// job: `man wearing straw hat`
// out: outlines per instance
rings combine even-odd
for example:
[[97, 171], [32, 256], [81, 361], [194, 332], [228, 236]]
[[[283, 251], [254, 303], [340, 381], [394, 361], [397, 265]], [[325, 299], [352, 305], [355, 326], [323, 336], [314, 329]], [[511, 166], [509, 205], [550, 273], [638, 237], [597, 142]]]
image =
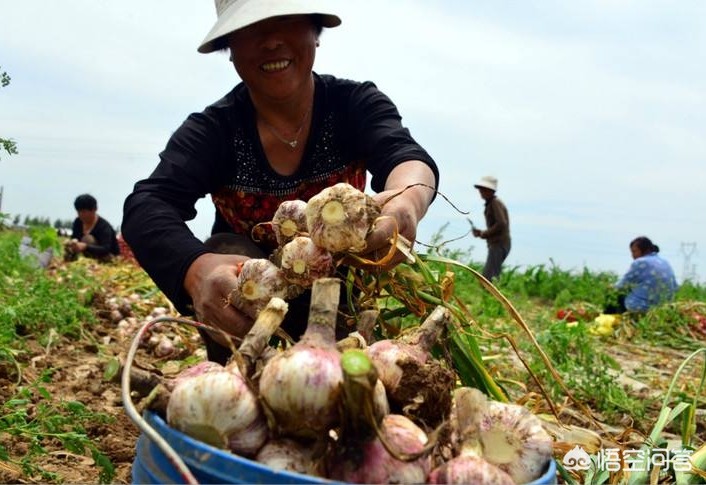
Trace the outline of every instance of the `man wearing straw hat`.
[[479, 190], [481, 198], [485, 201], [484, 213], [486, 224], [486, 230], [473, 228], [473, 233], [475, 237], [486, 239], [488, 248], [487, 258], [482, 275], [490, 281], [500, 275], [502, 264], [510, 252], [511, 244], [509, 218], [506, 206], [496, 195], [498, 180], [492, 176], [484, 176], [473, 186]]

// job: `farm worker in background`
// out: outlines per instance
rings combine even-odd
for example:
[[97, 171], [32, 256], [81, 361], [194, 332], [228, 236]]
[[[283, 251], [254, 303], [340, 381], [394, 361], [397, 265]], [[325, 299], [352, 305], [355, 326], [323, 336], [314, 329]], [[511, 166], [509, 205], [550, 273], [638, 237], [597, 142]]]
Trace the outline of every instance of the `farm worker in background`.
[[506, 206], [496, 195], [498, 182], [496, 177], [484, 176], [473, 186], [479, 190], [481, 198], [485, 201], [484, 213], [486, 224], [486, 230], [473, 229], [473, 236], [486, 239], [488, 250], [487, 258], [483, 271], [483, 275], [486, 279], [491, 280], [500, 274], [502, 265], [510, 252], [511, 244], [509, 218]]
[[71, 238], [65, 245], [65, 260], [72, 261], [80, 254], [103, 261], [107, 261], [120, 252], [115, 231], [110, 223], [97, 214], [97, 200], [89, 194], [82, 194], [75, 199], [74, 206], [78, 216], [73, 222]]
[[622, 313], [626, 311], [635, 312], [644, 312], [655, 306], [672, 299], [677, 289], [676, 279], [672, 268], [668, 262], [659, 256], [659, 247], [653, 244], [649, 238], [643, 236], [635, 238], [630, 244], [630, 250], [634, 261], [623, 277], [616, 283], [615, 288], [618, 292], [617, 299], [617, 305], [610, 305], [603, 313]]
[[[438, 182], [438, 169], [433, 159], [409, 134], [394, 103], [371, 82], [357, 82], [311, 71], [323, 28], [337, 27], [342, 20], [330, 10], [331, 2], [311, 0], [283, 0], [276, 2], [261, 0], [216, 0], [217, 21], [198, 48], [201, 53], [228, 51], [228, 58], [242, 81], [204, 111], [191, 115], [172, 135], [160, 157], [160, 162], [149, 178], [139, 181], [124, 203], [123, 234], [141, 265], [182, 314], [195, 314], [205, 322], [240, 337], [245, 334], [253, 322], [230, 305], [223, 305], [236, 282], [236, 266], [250, 257], [267, 257], [274, 248], [274, 236], [257, 224], [270, 221], [281, 201], [297, 199], [307, 200], [326, 187], [342, 181], [364, 191], [367, 171], [372, 175], [371, 186], [379, 203], [402, 191], [383, 207], [382, 214], [390, 216], [377, 224], [367, 240], [366, 253], [373, 258], [375, 250], [386, 251], [396, 227], [409, 240], [414, 242], [418, 224], [432, 202]], [[203, 244], [184, 223], [196, 217], [195, 202], [209, 193], [216, 209], [212, 237]], [[204, 336], [210, 360], [223, 361], [228, 354], [223, 337], [215, 332]], [[294, 319], [287, 319], [282, 326], [296, 339], [304, 327], [293, 328]], [[391, 267], [405, 259], [398, 250]], [[293, 302], [287, 316], [293, 315]]]

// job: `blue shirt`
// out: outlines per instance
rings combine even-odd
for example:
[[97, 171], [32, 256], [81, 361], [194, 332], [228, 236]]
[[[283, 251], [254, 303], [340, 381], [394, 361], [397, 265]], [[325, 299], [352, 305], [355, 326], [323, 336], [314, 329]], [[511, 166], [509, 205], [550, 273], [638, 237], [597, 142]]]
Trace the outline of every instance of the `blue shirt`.
[[621, 289], [625, 289], [629, 291], [625, 299], [625, 306], [628, 311], [646, 311], [651, 307], [672, 299], [677, 289], [677, 285], [674, 273], [668, 262], [654, 252], [635, 259], [627, 272], [614, 287]]

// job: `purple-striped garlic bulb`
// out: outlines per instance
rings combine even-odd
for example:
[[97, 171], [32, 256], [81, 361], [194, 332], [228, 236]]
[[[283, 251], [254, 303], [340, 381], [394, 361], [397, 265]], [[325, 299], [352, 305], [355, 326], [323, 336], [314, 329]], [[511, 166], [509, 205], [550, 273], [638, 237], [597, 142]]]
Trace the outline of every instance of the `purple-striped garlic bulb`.
[[268, 441], [260, 450], [254, 459], [276, 471], [286, 471], [300, 473], [315, 476], [322, 476], [322, 471], [317, 459], [314, 456], [314, 451], [310, 444], [302, 443], [292, 439], [286, 438], [281, 438]]
[[275, 213], [271, 222], [273, 227], [277, 242], [280, 247], [300, 235], [307, 231], [306, 220], [306, 210], [307, 202], [300, 200], [289, 200], [281, 203]]
[[281, 259], [280, 264], [284, 277], [290, 283], [306, 288], [310, 288], [315, 280], [333, 275], [335, 269], [331, 253], [327, 250], [316, 245], [309, 237], [303, 236], [297, 236], [283, 246], [280, 255]]
[[196, 376], [180, 378], [171, 393], [167, 407], [167, 421], [170, 426], [194, 438], [219, 448], [228, 449], [235, 453], [247, 456], [253, 456], [267, 440], [268, 434], [267, 421], [260, 406], [256, 395], [250, 388], [235, 365], [215, 370], [212, 366]]
[[426, 433], [409, 419], [402, 415], [390, 414], [382, 418], [380, 425], [380, 431], [387, 444], [398, 453], [409, 455], [421, 455], [412, 461], [402, 461], [393, 456], [378, 437], [361, 443], [358, 450], [359, 460], [337, 463], [331, 467], [331, 478], [347, 482], [364, 484], [373, 483], [415, 484], [424, 483], [431, 468], [431, 460], [429, 456], [422, 453], [428, 440]]
[[275, 297], [287, 300], [293, 296], [292, 286], [285, 280], [281, 269], [267, 259], [261, 258], [254, 258], [245, 261], [236, 280], [236, 284], [229, 296], [229, 303], [250, 317], [255, 319], [261, 310], [267, 305], [271, 298]]
[[433, 470], [429, 475], [427, 483], [436, 484], [462, 485], [466, 484], [489, 485], [516, 485], [510, 476], [505, 472], [474, 454], [466, 454], [462, 451], [461, 455], [450, 460], [442, 464]]
[[328, 430], [336, 425], [339, 419], [339, 399], [342, 374], [340, 363], [340, 352], [336, 349], [335, 328], [340, 292], [340, 280], [333, 278], [323, 278], [315, 281], [312, 288], [311, 303], [306, 331], [300, 340], [290, 348], [270, 359], [262, 370], [259, 382], [260, 395], [275, 424], [275, 428], [285, 436], [321, 439], [327, 436]]
[[366, 246], [366, 239], [374, 222], [380, 216], [380, 207], [371, 197], [347, 183], [338, 183], [321, 191], [307, 202], [306, 213], [306, 221], [309, 235], [316, 245], [326, 249], [332, 253], [347, 252], [358, 253], [364, 250]]
[[208, 361], [200, 363], [181, 372], [173, 381], [166, 411], [168, 424], [195, 438], [218, 447], [224, 447], [236, 453], [252, 456], [259, 450], [268, 438], [269, 431], [266, 418], [255, 393], [244, 376], [250, 376], [257, 360], [268, 346], [267, 342], [283, 320], [288, 310], [288, 303], [274, 296], [260, 313], [228, 365], [223, 367], [216, 363]]
[[380, 340], [369, 346], [366, 351], [378, 370], [379, 377], [386, 389], [393, 412], [399, 412], [432, 426], [438, 425], [449, 414], [451, 407], [451, 393], [456, 384], [454, 373], [433, 358], [430, 351], [451, 319], [451, 315], [448, 309], [438, 306], [419, 327], [414, 328], [395, 339]]
[[430, 458], [424, 449], [428, 439], [424, 431], [405, 416], [386, 414], [388, 410], [385, 405], [380, 406], [380, 399], [385, 400], [385, 396], [379, 394], [377, 371], [371, 360], [363, 350], [351, 349], [343, 352], [341, 360], [343, 375], [341, 406], [342, 411], [340, 433], [336, 448], [329, 456], [330, 477], [337, 480], [356, 483], [424, 483], [431, 466]]
[[455, 389], [452, 423], [456, 420], [458, 434], [462, 449], [474, 449], [473, 453], [508, 474], [514, 482], [519, 484], [532, 482], [543, 474], [552, 458], [553, 448], [553, 440], [544, 428], [540, 419], [523, 406], [489, 400], [487, 396], [477, 389], [468, 387]]

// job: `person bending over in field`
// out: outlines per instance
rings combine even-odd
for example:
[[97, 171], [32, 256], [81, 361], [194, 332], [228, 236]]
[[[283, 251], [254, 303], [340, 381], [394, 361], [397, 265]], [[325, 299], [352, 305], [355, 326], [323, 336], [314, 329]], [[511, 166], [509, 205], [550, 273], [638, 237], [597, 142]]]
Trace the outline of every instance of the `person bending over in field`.
[[673, 269], [667, 261], [659, 256], [659, 247], [653, 244], [649, 238], [643, 236], [635, 239], [630, 243], [630, 251], [634, 261], [628, 270], [614, 286], [617, 293], [611, 296], [615, 301], [607, 305], [604, 313], [611, 314], [628, 312], [645, 312], [651, 308], [665, 302], [672, 300], [678, 287]]
[[[395, 229], [410, 242], [415, 240], [417, 226], [433, 199], [438, 182], [438, 169], [433, 159], [411, 136], [393, 102], [371, 82], [358, 82], [312, 72], [323, 27], [337, 27], [342, 20], [330, 11], [331, 3], [322, 1], [215, 0], [218, 19], [197, 50], [202, 53], [225, 51], [242, 82], [202, 112], [191, 115], [172, 135], [160, 157], [160, 163], [150, 177], [138, 182], [124, 203], [123, 234], [133, 250], [137, 260], [181, 313], [198, 315], [200, 319], [233, 335], [244, 336], [253, 321], [233, 306], [223, 304], [236, 284], [236, 265], [254, 257], [267, 257], [277, 244], [271, 234], [251, 234], [271, 219], [282, 201], [299, 199], [306, 201], [327, 187], [343, 181], [363, 191], [368, 171], [372, 175], [371, 186], [379, 203], [403, 191], [383, 206], [382, 215], [391, 216], [380, 221], [366, 240], [366, 255], [386, 251]], [[209, 193], [216, 209], [211, 241], [200, 242], [184, 222], [195, 218], [195, 202]], [[210, 360], [223, 361], [227, 350], [223, 337], [214, 333], [204, 335]], [[289, 317], [282, 327], [296, 339], [304, 328], [288, 328]], [[391, 262], [391, 267], [405, 259], [398, 250]], [[287, 317], [294, 314], [292, 301]]]
[[89, 194], [82, 194], [75, 199], [74, 206], [78, 217], [73, 221], [71, 238], [65, 245], [65, 261], [71, 261], [76, 260], [79, 254], [102, 261], [107, 261], [120, 253], [115, 231], [110, 223], [97, 214], [97, 200]]

